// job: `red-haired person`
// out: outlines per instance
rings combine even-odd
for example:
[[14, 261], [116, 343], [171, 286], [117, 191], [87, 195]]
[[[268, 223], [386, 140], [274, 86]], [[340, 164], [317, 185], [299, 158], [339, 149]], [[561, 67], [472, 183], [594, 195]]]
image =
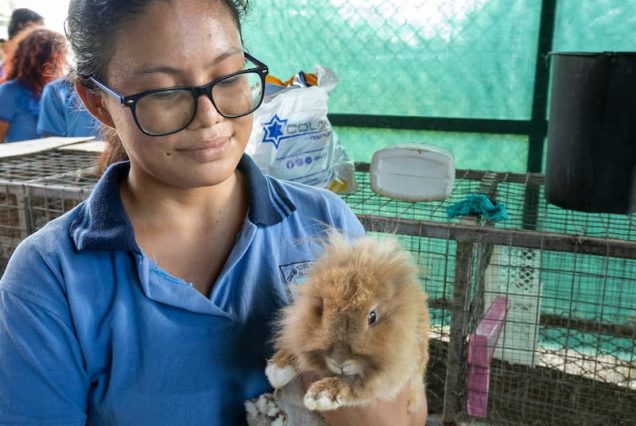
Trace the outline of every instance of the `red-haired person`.
[[6, 59], [10, 62], [4, 84], [0, 84], [0, 142], [15, 142], [37, 138], [37, 125], [40, 99], [44, 86], [50, 82], [64, 75], [66, 68], [66, 49], [64, 36], [56, 32], [42, 28], [38, 28], [31, 31], [21, 40], [12, 56]]

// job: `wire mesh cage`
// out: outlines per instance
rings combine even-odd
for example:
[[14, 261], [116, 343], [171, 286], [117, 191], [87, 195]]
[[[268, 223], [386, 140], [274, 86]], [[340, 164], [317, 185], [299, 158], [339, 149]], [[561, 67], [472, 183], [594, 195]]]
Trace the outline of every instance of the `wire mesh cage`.
[[97, 178], [92, 167], [86, 169], [79, 169], [73, 172], [66, 173], [41, 179], [36, 182], [32, 182], [25, 187], [29, 202], [29, 208], [27, 211], [29, 223], [33, 232], [43, 227], [46, 223], [55, 218], [70, 210], [82, 201], [87, 198], [96, 182]]
[[[471, 416], [466, 407], [471, 394], [485, 389], [471, 389], [468, 381], [468, 341], [497, 297], [504, 296], [510, 305], [499, 338], [492, 348], [487, 394], [487, 424], [627, 424], [636, 417], [636, 220], [633, 215], [587, 214], [560, 209], [544, 202], [541, 175], [457, 170], [454, 191], [446, 201], [407, 203], [375, 194], [370, 190], [368, 164], [357, 164], [358, 191], [343, 197], [370, 232], [395, 234], [418, 261], [423, 285], [429, 296], [432, 336], [427, 382], [429, 410], [452, 422]], [[8, 256], [20, 240], [86, 198], [97, 181], [92, 168], [97, 153], [58, 150], [2, 160], [0, 179], [0, 255]], [[478, 217], [448, 218], [446, 208], [479, 191], [506, 205], [510, 220], [494, 224]]]
[[49, 221], [69, 210], [87, 197], [96, 181], [93, 168], [98, 153], [92, 152], [65, 150], [59, 149], [0, 159], [0, 258], [6, 261], [22, 239], [43, 226]]
[[23, 188], [20, 184], [16, 184], [11, 182], [0, 182], [0, 258], [8, 258], [17, 244], [28, 235], [28, 227], [26, 222], [24, 202]]
[[[344, 197], [369, 230], [399, 234], [422, 268], [422, 282], [429, 295], [432, 325], [431, 361], [427, 380], [430, 412], [442, 412], [445, 422], [471, 417], [466, 407], [472, 393], [484, 392], [488, 417], [481, 420], [490, 424], [548, 424], [571, 425], [629, 424], [636, 416], [636, 221], [634, 215], [593, 214], [564, 210], [546, 203], [543, 196], [543, 176], [535, 174], [493, 173], [458, 169], [452, 195], [445, 201], [411, 203], [394, 200], [372, 193], [368, 183], [368, 164], [358, 164], [359, 191]], [[498, 339], [491, 349], [492, 357], [489, 367], [489, 387], [472, 389], [468, 380], [468, 342], [496, 297], [505, 297], [509, 306]], [[473, 193], [483, 193], [505, 205], [511, 218], [495, 224], [476, 217], [448, 219], [447, 208]]]

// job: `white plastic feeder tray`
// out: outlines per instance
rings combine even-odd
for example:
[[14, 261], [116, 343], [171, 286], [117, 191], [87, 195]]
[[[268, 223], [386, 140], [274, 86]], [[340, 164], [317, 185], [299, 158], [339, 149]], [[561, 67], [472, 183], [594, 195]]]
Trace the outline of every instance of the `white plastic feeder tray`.
[[434, 146], [423, 144], [408, 143], [395, 145], [379, 150], [374, 153], [370, 167], [370, 177], [371, 189], [378, 194], [405, 201], [426, 201], [443, 200], [449, 197], [453, 188], [455, 176], [455, 168], [454, 157], [450, 151]]

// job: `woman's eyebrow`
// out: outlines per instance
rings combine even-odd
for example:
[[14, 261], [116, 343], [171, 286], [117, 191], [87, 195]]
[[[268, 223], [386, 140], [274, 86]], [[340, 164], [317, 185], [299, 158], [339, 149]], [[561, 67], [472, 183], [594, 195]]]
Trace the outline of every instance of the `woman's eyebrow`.
[[[136, 75], [144, 75], [156, 73], [159, 73], [175, 75], [181, 74], [183, 71], [180, 69], [164, 64], [145, 63], [133, 73]], [[224, 52], [217, 56], [205, 66], [212, 67], [223, 61], [229, 57], [244, 53], [242, 49], [237, 48]]]
[[239, 54], [243, 54], [243, 50], [240, 48], [236, 48], [229, 50], [219, 55], [215, 58], [209, 63], [206, 65], [209, 67], [216, 65], [229, 57], [234, 56]]
[[182, 72], [179, 69], [165, 65], [159, 64], [145, 63], [139, 68], [134, 72], [134, 76], [151, 74], [155, 73], [172, 74], [179, 74]]

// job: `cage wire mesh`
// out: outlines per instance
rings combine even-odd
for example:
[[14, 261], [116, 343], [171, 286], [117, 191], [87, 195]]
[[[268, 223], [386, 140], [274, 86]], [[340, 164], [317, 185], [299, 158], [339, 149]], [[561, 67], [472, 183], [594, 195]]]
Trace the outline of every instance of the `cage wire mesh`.
[[0, 258], [7, 259], [20, 241], [28, 235], [28, 227], [26, 221], [24, 202], [24, 194], [22, 185], [9, 182], [0, 182]]
[[[432, 326], [431, 361], [428, 376], [428, 395], [431, 412], [450, 410], [454, 420], [467, 416], [465, 405], [468, 392], [466, 380], [466, 341], [496, 296], [505, 296], [511, 304], [504, 327], [494, 351], [491, 369], [488, 418], [483, 420], [490, 424], [538, 424], [579, 425], [630, 424], [636, 417], [636, 216], [568, 211], [546, 203], [543, 196], [543, 176], [534, 174], [492, 173], [473, 170], [457, 170], [454, 191], [448, 200], [415, 203], [399, 201], [375, 194], [370, 190], [368, 164], [358, 164], [359, 191], [343, 197], [370, 230], [399, 234], [404, 246], [416, 256], [422, 271], [422, 283], [429, 296]], [[484, 192], [506, 206], [511, 219], [495, 224], [477, 219], [447, 218], [447, 207], [476, 192]], [[458, 263], [459, 247], [470, 254]], [[455, 370], [455, 381], [449, 388], [449, 372]], [[453, 298], [462, 298], [458, 305]]]
[[[265, 0], [255, 3], [243, 26], [247, 46], [262, 55], [274, 74], [285, 79], [301, 70], [310, 71], [318, 64], [332, 68], [341, 82], [330, 104], [330, 112], [343, 113], [409, 115], [488, 118], [525, 119], [530, 117], [540, 8], [540, 3], [519, 1], [508, 2], [480, 0], [329, 0], [318, 2], [302, 0], [293, 3], [281, 0]], [[491, 101], [492, 96], [498, 96], [498, 102]]]
[[[317, 64], [330, 68], [337, 74], [339, 83], [329, 98], [329, 113], [349, 114], [525, 120], [530, 118], [533, 91], [536, 49], [540, 15], [540, 2], [472, 0], [328, 0], [319, 2], [301, 1], [264, 0], [255, 2], [243, 25], [246, 47], [269, 65], [272, 73], [284, 80], [301, 70], [311, 72]], [[337, 127], [336, 131], [355, 161], [370, 161], [370, 152], [392, 143], [424, 140], [453, 150], [460, 167], [524, 171], [527, 163], [527, 135], [491, 135], [401, 130], [397, 136], [395, 130]]]
[[98, 153], [66, 150], [51, 150], [42, 152], [0, 159], [0, 257], [4, 264], [21, 240], [44, 225], [49, 221], [69, 210], [87, 197], [96, 180], [92, 170]]
[[636, 312], [635, 271], [636, 260], [497, 245], [485, 274], [485, 307], [498, 295], [505, 295], [512, 303], [501, 337], [496, 347], [491, 374], [490, 409], [489, 418], [493, 424], [628, 424], [636, 417], [636, 375], [634, 328], [631, 319]]
[[[495, 224], [446, 218], [446, 207], [481, 189], [487, 173], [473, 170], [458, 171], [455, 188], [448, 201], [407, 204], [371, 193], [365, 167], [357, 173], [360, 190], [344, 198], [369, 229], [397, 234], [403, 245], [414, 254], [420, 267], [423, 286], [429, 295], [432, 340], [427, 389], [430, 411], [462, 415], [467, 392], [465, 380], [466, 339], [479, 323], [492, 300], [502, 294], [512, 303], [494, 354], [491, 375], [488, 424], [633, 424], [636, 417], [636, 286], [636, 216], [578, 213], [546, 204], [540, 175], [496, 173], [492, 197], [506, 204], [511, 220]], [[310, 71], [318, 64], [334, 69], [340, 82], [330, 101], [330, 113], [340, 113], [520, 120], [530, 119], [541, 2], [470, 0], [331, 0], [325, 2], [266, 0], [255, 2], [244, 26], [246, 47], [271, 66], [272, 73], [284, 79], [301, 70]], [[96, 154], [56, 151], [0, 160], [0, 257], [8, 256], [20, 240], [84, 199], [96, 181], [91, 170]], [[484, 135], [381, 129], [345, 128], [339, 134], [355, 160], [368, 161], [370, 153], [390, 143], [424, 139], [453, 149], [459, 167], [520, 171], [526, 165], [527, 137], [512, 135]], [[605, 0], [590, 2], [560, 0], [557, 4], [554, 50], [632, 50], [630, 35], [636, 21], [632, 1]]]
[[51, 220], [70, 210], [82, 201], [88, 197], [97, 180], [97, 178], [92, 167], [41, 179], [36, 182], [32, 182], [25, 186], [28, 196], [30, 209], [28, 211], [29, 219], [33, 232], [39, 229]]
[[[527, 120], [531, 118], [537, 49], [542, 1], [512, 0], [340, 0], [308, 1], [260, 0], [251, 4], [251, 10], [243, 24], [245, 47], [268, 64], [273, 74], [284, 79], [300, 71], [312, 71], [317, 64], [334, 69], [340, 83], [330, 95], [329, 113], [488, 119]], [[354, 161], [371, 161], [371, 152], [392, 144], [415, 141], [428, 143], [452, 149], [459, 168], [523, 172], [527, 171], [528, 135], [461, 133], [355, 127], [335, 127], [338, 134]], [[557, 0], [553, 46], [553, 51], [629, 51], [635, 49], [631, 35], [636, 24], [633, 0]]]
[[[371, 232], [396, 234], [403, 246], [413, 253], [420, 269], [422, 283], [429, 296], [431, 316], [431, 358], [427, 377], [430, 412], [443, 412], [458, 419], [466, 415], [466, 341], [495, 297], [501, 295], [509, 299], [511, 307], [495, 351], [491, 369], [488, 422], [492, 424], [628, 424], [636, 415], [636, 226], [634, 215], [591, 214], [564, 210], [546, 203], [543, 198], [542, 176], [531, 174], [496, 173], [472, 170], [457, 170], [454, 191], [448, 200], [433, 202], [402, 202], [375, 194], [370, 190], [368, 164], [357, 164], [358, 191], [343, 198]], [[3, 253], [10, 253], [21, 239], [74, 206], [87, 197], [96, 181], [92, 168], [96, 153], [54, 151], [2, 160], [0, 207]], [[447, 207], [476, 192], [484, 192], [506, 206], [511, 220], [494, 224], [475, 218], [447, 219]]]

